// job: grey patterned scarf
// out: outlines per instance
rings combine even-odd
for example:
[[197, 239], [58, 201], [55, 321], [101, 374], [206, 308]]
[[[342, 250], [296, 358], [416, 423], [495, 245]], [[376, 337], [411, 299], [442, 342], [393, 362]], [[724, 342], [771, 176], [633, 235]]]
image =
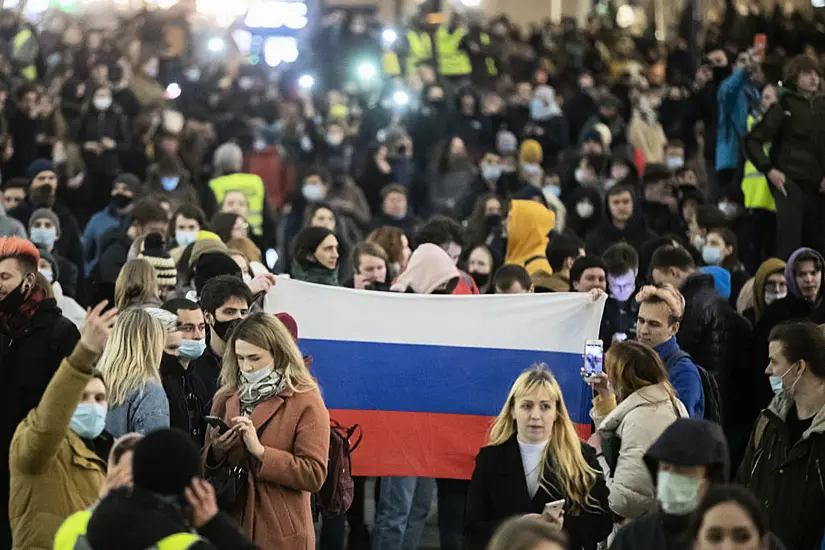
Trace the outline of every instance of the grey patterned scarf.
[[261, 380], [254, 383], [246, 383], [242, 377], [239, 392], [241, 405], [241, 409], [244, 414], [250, 414], [258, 404], [273, 395], [277, 395], [285, 389], [287, 381], [283, 371], [273, 370], [269, 375]]

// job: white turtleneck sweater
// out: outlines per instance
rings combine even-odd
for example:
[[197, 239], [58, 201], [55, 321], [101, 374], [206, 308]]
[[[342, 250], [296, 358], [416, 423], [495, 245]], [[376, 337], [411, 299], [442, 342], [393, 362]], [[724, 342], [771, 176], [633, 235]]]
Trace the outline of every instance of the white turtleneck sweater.
[[542, 460], [544, 450], [547, 444], [547, 441], [534, 444], [524, 443], [519, 438], [518, 442], [528, 490], [531, 499], [535, 496], [539, 487], [539, 466]]

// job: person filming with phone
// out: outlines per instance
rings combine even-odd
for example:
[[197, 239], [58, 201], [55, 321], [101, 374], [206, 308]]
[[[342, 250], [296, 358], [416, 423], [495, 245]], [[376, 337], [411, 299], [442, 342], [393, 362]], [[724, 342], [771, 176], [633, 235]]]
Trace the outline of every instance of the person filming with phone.
[[686, 408], [678, 398], [660, 358], [654, 350], [637, 342], [627, 341], [612, 345], [605, 358], [605, 372], [595, 373], [587, 379], [596, 393], [590, 413], [598, 432], [591, 441], [601, 447], [602, 466], [608, 474], [607, 481], [610, 490], [609, 501], [611, 510], [620, 518], [634, 519], [656, 508], [655, 489], [643, 460], [644, 454], [669, 425], [681, 417], [688, 417]]
[[486, 548], [498, 526], [514, 515], [524, 515], [545, 521], [568, 534], [570, 550], [592, 550], [609, 535], [613, 523], [608, 500], [608, 490], [593, 448], [580, 441], [566, 408], [559, 384], [547, 366], [537, 365], [521, 374], [511, 389], [505, 405], [492, 426], [488, 445], [479, 452], [468, 490], [465, 525], [465, 550], [478, 550]]

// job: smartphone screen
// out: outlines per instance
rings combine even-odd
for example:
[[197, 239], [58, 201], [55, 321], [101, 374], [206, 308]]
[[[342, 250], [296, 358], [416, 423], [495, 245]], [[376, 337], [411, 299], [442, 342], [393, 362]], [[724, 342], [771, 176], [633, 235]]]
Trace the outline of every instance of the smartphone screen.
[[767, 46], [767, 38], [765, 34], [754, 34], [753, 50], [753, 54], [756, 59], [761, 62], [764, 62]]
[[585, 373], [587, 377], [590, 377], [603, 372], [603, 343], [599, 340], [590, 340], [586, 342], [585, 351]]

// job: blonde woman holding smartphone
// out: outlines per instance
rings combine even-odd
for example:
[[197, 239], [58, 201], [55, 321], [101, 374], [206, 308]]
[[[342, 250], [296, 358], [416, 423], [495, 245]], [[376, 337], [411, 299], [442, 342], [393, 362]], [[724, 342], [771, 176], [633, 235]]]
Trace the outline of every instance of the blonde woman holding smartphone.
[[545, 520], [568, 533], [570, 550], [595, 550], [598, 544], [610, 534], [613, 522], [608, 504], [608, 491], [593, 448], [580, 441], [567, 411], [559, 384], [546, 366], [540, 364], [524, 372], [515, 382], [504, 406], [491, 429], [489, 444], [479, 452], [468, 491], [465, 528], [465, 546], [467, 550], [485, 549], [498, 526], [507, 519], [516, 515], [527, 515]]
[[222, 419], [229, 428], [222, 436], [217, 428], [208, 430], [205, 447], [206, 474], [226, 466], [246, 468], [248, 490], [235, 503], [233, 514], [261, 550], [315, 550], [315, 535], [310, 503], [311, 494], [318, 491], [326, 480], [330, 431], [329, 415], [317, 385], [288, 329], [273, 316], [258, 312], [240, 321], [228, 341], [222, 364], [220, 387], [215, 397], [211, 414]]

